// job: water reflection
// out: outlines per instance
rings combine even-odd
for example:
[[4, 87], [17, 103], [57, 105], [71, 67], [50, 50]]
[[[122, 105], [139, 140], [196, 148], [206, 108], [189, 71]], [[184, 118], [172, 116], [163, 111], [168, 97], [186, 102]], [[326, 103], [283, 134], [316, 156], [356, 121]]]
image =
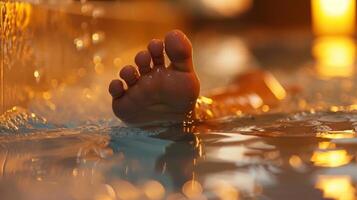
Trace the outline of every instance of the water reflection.
[[324, 167], [337, 167], [342, 166], [347, 164], [351, 161], [352, 157], [349, 155], [348, 154], [346, 150], [327, 150], [323, 151], [315, 151], [312, 156], [311, 159], [311, 161], [315, 164], [313, 165]]
[[[354, 138], [341, 138], [315, 137], [297, 133], [309, 130], [318, 132], [310, 126], [322, 126], [318, 123], [307, 123], [316, 120], [325, 121], [329, 115], [329, 127], [333, 130], [337, 130], [348, 124], [346, 116], [353, 117], [345, 113], [323, 114], [318, 112], [313, 115], [272, 115], [230, 119], [231, 126], [215, 122], [198, 124], [187, 133], [180, 127], [158, 128], [152, 127], [147, 130], [129, 128], [100, 126], [61, 130], [42, 133], [34, 132], [30, 135], [14, 138], [7, 137], [0, 141], [2, 151], [0, 160], [2, 165], [0, 182], [2, 194], [15, 197], [5, 185], [11, 185], [11, 191], [16, 190], [21, 199], [37, 199], [56, 194], [59, 198], [86, 199], [230, 199], [264, 198], [277, 199], [293, 199], [303, 193], [309, 199], [335, 198], [340, 199], [354, 199], [355, 167], [355, 154], [357, 147]], [[255, 135], [263, 130], [267, 133], [263, 138]], [[279, 131], [286, 137], [275, 137], [274, 131]], [[262, 126], [249, 129], [249, 123], [259, 124]], [[288, 131], [294, 128], [296, 133], [284, 133], [283, 126]], [[286, 124], [279, 128], [277, 121]], [[238, 129], [237, 124], [247, 127]], [[267, 126], [274, 123], [274, 127]]]
[[330, 198], [338, 200], [351, 200], [355, 199], [355, 188], [353, 185], [352, 180], [350, 176], [342, 176], [326, 175], [322, 175], [317, 177], [316, 188], [321, 189], [323, 192], [323, 196], [326, 198]]

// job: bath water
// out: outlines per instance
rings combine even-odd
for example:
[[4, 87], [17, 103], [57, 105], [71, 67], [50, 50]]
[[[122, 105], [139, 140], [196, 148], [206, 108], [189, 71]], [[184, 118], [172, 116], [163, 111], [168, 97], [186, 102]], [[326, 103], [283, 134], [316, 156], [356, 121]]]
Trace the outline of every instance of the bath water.
[[[135, 52], [145, 47], [147, 41], [153, 37], [160, 37], [167, 30], [179, 25], [184, 27], [175, 9], [162, 13], [166, 18], [151, 17], [155, 12], [134, 17], [128, 10], [130, 3], [98, 2], [73, 2], [53, 5], [49, 2], [39, 5], [19, 2], [16, 7], [11, 1], [1, 1], [2, 23], [6, 14], [9, 23], [1, 26], [1, 102], [2, 114], [0, 118], [0, 199], [36, 200], [41, 199], [101, 200], [118, 199], [124, 200], [193, 199], [283, 199], [355, 199], [357, 176], [356, 160], [357, 138], [356, 84], [353, 77], [323, 79], [307, 67], [287, 72], [279, 69], [274, 73], [278, 80], [291, 87], [284, 98], [271, 105], [265, 104], [264, 94], [271, 92], [266, 89], [252, 97], [256, 109], [247, 111], [224, 107], [201, 107], [209, 116], [188, 126], [152, 127], [145, 129], [127, 127], [112, 115], [110, 104], [110, 98], [107, 92], [107, 85], [124, 63], [131, 63]], [[134, 7], [147, 12], [147, 3], [138, 4]], [[231, 77], [224, 77], [232, 79], [237, 75], [230, 71]], [[229, 94], [227, 98], [234, 99], [240, 98]], [[202, 85], [208, 85], [213, 80], [204, 81]], [[157, 4], [165, 10], [167, 5]], [[202, 71], [199, 63], [197, 63], [198, 71]], [[223, 117], [216, 113], [226, 113]], [[211, 100], [203, 98], [203, 102]]]

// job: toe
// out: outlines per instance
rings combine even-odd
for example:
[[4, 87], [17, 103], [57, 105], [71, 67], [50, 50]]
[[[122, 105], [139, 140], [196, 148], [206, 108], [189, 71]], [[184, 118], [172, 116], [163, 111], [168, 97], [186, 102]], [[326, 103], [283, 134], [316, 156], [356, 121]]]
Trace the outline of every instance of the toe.
[[148, 48], [148, 49], [151, 55], [153, 62], [154, 67], [165, 67], [164, 56], [163, 49], [164, 51], [164, 44], [162, 40], [156, 39], [154, 39], [149, 43]]
[[150, 62], [151, 64], [151, 57], [149, 52], [147, 51], [142, 51], [138, 53], [135, 58], [135, 63], [137, 64], [140, 74], [142, 75], [146, 74], [151, 71]]
[[113, 98], [117, 98], [121, 97], [124, 93], [125, 92], [123, 83], [122, 81], [117, 79], [118, 80], [112, 80], [112, 81], [109, 86], [109, 92]]
[[192, 46], [190, 41], [184, 33], [179, 30], [173, 30], [166, 35], [165, 40], [165, 50], [171, 62], [171, 66], [175, 69], [188, 72], [193, 71], [192, 52]]
[[120, 76], [126, 83], [128, 87], [129, 87], [133, 85], [138, 81], [139, 77], [139, 75], [135, 67], [134, 67], [130, 65], [126, 65], [120, 72]]

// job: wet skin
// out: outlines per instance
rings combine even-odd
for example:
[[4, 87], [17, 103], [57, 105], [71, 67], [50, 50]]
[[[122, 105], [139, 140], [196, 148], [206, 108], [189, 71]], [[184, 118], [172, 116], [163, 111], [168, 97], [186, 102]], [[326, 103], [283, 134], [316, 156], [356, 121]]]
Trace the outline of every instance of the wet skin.
[[[141, 51], [136, 55], [135, 60], [136, 66], [127, 65], [123, 67], [119, 74], [121, 79], [116, 79], [111, 82], [109, 87], [109, 91], [113, 98], [112, 107], [115, 115], [128, 125], [137, 126], [159, 123], [179, 123], [185, 120], [189, 114], [193, 111], [199, 94], [200, 86], [199, 81], [194, 70], [192, 58], [192, 47], [191, 43], [185, 34], [178, 30], [174, 30], [166, 34], [165, 40], [153, 39], [148, 45], [147, 50]], [[171, 63], [166, 65], [164, 55], [166, 54]], [[123, 85], [126, 84], [127, 88]]]

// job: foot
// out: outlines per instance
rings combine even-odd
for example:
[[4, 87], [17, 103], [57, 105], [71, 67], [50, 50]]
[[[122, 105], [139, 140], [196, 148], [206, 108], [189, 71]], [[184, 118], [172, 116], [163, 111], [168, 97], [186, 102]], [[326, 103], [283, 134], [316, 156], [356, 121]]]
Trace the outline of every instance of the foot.
[[[131, 66], [125, 66], [120, 72], [120, 76], [123, 80], [113, 80], [109, 87], [109, 91], [113, 98], [112, 106], [115, 115], [127, 124], [136, 126], [159, 123], [178, 123], [183, 122], [194, 109], [200, 86], [199, 81], [194, 71], [192, 57], [192, 46], [188, 38], [180, 30], [174, 30], [167, 34], [164, 41], [155, 39], [150, 42], [147, 50], [139, 52], [134, 59], [137, 67]], [[165, 66], [164, 50], [171, 63]], [[123, 86], [125, 81], [127, 89]]]

